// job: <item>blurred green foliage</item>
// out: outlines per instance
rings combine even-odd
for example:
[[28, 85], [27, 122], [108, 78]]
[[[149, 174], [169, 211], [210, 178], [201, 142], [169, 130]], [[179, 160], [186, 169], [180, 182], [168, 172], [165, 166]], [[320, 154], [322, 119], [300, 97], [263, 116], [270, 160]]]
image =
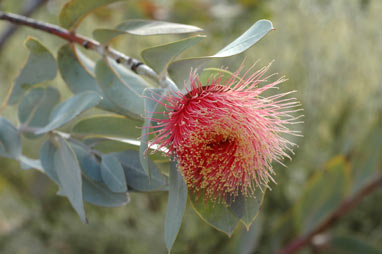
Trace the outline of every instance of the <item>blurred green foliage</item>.
[[[109, 28], [128, 18], [151, 18], [199, 26], [205, 29], [206, 39], [185, 53], [184, 57], [212, 55], [243, 32], [257, 20], [263, 18], [271, 19], [276, 29], [245, 54], [245, 63], [250, 64], [260, 59], [259, 66], [264, 65], [275, 59], [271, 70], [287, 76], [289, 80], [279, 88], [298, 91], [295, 95], [302, 103], [304, 110], [304, 125], [295, 127], [302, 130], [304, 137], [293, 140], [299, 145], [292, 161], [287, 161], [287, 168], [275, 165], [277, 183], [267, 194], [261, 214], [262, 230], [257, 246], [257, 253], [268, 253], [270, 244], [283, 244], [296, 237], [297, 230], [292, 225], [284, 224], [287, 237], [276, 239], [273, 230], [288, 217], [292, 206], [300, 197], [306, 183], [311, 176], [323, 171], [329, 160], [339, 155], [345, 160], [351, 172], [360, 171], [376, 156], [376, 168], [381, 175], [381, 153], [373, 153], [378, 145], [370, 141], [370, 135], [380, 129], [382, 114], [382, 29], [382, 2], [378, 0], [344, 0], [326, 1], [320, 0], [284, 1], [280, 0], [258, 1], [181, 0], [157, 1], [144, 0], [113, 4], [99, 9], [87, 17], [79, 28], [79, 32], [89, 36], [94, 29], [100, 27]], [[55, 195], [57, 188], [44, 176], [37, 172], [20, 170], [17, 162], [0, 157], [0, 253], [167, 253], [162, 234], [167, 200], [167, 193], [132, 194], [131, 203], [122, 208], [102, 208], [86, 205], [89, 224], [82, 224], [67, 200]], [[244, 228], [238, 228], [231, 239], [204, 223], [188, 205], [180, 233], [173, 249], [174, 253], [235, 253], [241, 249], [245, 253], [254, 244], [245, 232]], [[332, 253], [352, 237], [382, 250], [382, 192], [380, 188], [364, 199], [361, 203], [342, 218], [325, 236], [334, 236]], [[4, 100], [8, 90], [26, 58], [27, 52], [22, 43], [28, 35], [38, 38], [56, 55], [64, 41], [28, 28], [20, 28], [0, 51], [0, 102]], [[138, 58], [141, 49], [183, 38], [179, 36], [157, 37], [122, 36], [113, 41], [112, 45], [131, 56]], [[36, 19], [52, 23], [58, 23], [57, 13], [64, 1], [52, 0], [32, 16]], [[27, 1], [1, 0], [0, 5], [1, 10], [20, 12]], [[25, 154], [37, 159], [39, 150], [33, 148], [45, 140], [25, 141]], [[212, 67], [228, 66], [234, 70], [241, 64], [243, 57], [238, 57], [233, 60], [211, 62]], [[52, 82], [66, 98], [70, 93], [59, 76]], [[9, 106], [2, 115], [16, 121], [16, 110]], [[304, 253], [326, 252], [318, 246], [306, 249]], [[0, 32], [9, 25], [5, 22], [0, 22]]]

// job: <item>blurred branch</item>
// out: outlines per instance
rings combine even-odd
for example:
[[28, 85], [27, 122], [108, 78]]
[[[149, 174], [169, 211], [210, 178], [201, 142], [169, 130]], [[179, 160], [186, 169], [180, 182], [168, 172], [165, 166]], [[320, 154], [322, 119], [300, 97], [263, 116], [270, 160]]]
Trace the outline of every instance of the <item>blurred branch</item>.
[[63, 39], [71, 43], [76, 43], [82, 45], [86, 49], [92, 50], [104, 57], [109, 57], [116, 61], [117, 63], [125, 66], [137, 74], [145, 76], [151, 79], [163, 88], [170, 88], [176, 91], [178, 89], [174, 82], [166, 76], [164, 80], [161, 80], [154, 70], [149, 67], [138, 60], [125, 55], [122, 53], [112, 48], [102, 44], [92, 39], [76, 34], [72, 31], [67, 30], [59, 26], [38, 21], [24, 16], [11, 13], [7, 13], [0, 11], [0, 20], [5, 20], [17, 25], [22, 25], [46, 32]]
[[[19, 26], [14, 25], [10, 25], [0, 37], [0, 54], [2, 48], [5, 44], [8, 39], [17, 31], [18, 27]], [[24, 16], [28, 17], [30, 16], [44, 4], [47, 0], [36, 0], [31, 3], [22, 14]]]
[[282, 249], [277, 252], [280, 254], [291, 254], [295, 252], [311, 242], [312, 238], [316, 235], [326, 230], [330, 227], [340, 218], [359, 203], [363, 198], [372, 192], [378, 188], [376, 187], [382, 187], [382, 175], [379, 175], [375, 180], [365, 186], [357, 193], [343, 202], [327, 219], [317, 226], [317, 228], [310, 233], [299, 238], [298, 238], [290, 243]]

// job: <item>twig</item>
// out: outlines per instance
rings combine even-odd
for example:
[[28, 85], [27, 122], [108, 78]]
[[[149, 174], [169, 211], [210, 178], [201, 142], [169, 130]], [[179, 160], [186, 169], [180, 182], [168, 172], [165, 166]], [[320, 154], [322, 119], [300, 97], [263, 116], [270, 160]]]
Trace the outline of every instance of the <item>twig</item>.
[[[0, 37], [0, 52], [1, 54], [1, 50], [7, 40], [16, 32], [18, 27], [14, 25], [10, 25]], [[31, 3], [22, 14], [24, 16], [28, 17], [42, 6], [47, 0], [34, 0], [32, 4]]]
[[362, 188], [358, 193], [344, 201], [327, 219], [317, 226], [317, 228], [310, 233], [299, 238], [293, 241], [282, 249], [277, 252], [280, 254], [291, 254], [302, 248], [302, 247], [311, 242], [312, 238], [316, 235], [326, 230], [347, 212], [355, 206], [366, 196], [373, 191], [378, 187], [382, 188], [382, 177], [380, 174], [376, 179]]
[[11, 13], [7, 13], [0, 11], [0, 20], [5, 20], [10, 22], [14, 24], [27, 26], [32, 28], [46, 32], [61, 38], [71, 43], [76, 43], [82, 45], [84, 48], [92, 50], [104, 57], [108, 57], [125, 66], [134, 72], [140, 75], [146, 76], [154, 81], [163, 88], [168, 88], [178, 90], [178, 89], [174, 82], [168, 77], [164, 77], [162, 81], [155, 71], [148, 66], [144, 64], [138, 60], [125, 55], [122, 53], [110, 47], [103, 45], [97, 41], [74, 33], [67, 30], [61, 27], [51, 24], [42, 22], [23, 16]]

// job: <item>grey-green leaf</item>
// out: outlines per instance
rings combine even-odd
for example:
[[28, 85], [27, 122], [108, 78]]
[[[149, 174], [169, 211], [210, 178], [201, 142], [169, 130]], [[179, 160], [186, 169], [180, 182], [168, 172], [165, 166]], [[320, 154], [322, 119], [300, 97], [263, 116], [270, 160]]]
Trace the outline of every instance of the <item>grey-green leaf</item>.
[[22, 155], [18, 157], [18, 159], [20, 163], [21, 167], [23, 170], [32, 169], [36, 169], [42, 172], [44, 172], [42, 168], [42, 164], [41, 164], [40, 160], [32, 159], [28, 157]]
[[83, 205], [82, 186], [81, 169], [76, 156], [74, 152], [68, 143], [60, 136], [56, 136], [58, 144], [57, 149], [54, 154], [54, 167], [58, 177], [63, 194], [68, 198], [73, 207], [79, 215], [82, 221], [87, 222], [87, 221]]
[[187, 186], [182, 176], [177, 168], [176, 162], [172, 161], [170, 169], [169, 186], [169, 194], [167, 211], [164, 228], [164, 237], [167, 249], [168, 249], [169, 253], [174, 243], [179, 231], [182, 221], [187, 201]]
[[[40, 128], [48, 124], [51, 112], [55, 106], [59, 101], [60, 96], [59, 92], [56, 88], [52, 87], [45, 88], [34, 88], [29, 91], [22, 99], [18, 109], [18, 117], [22, 127]], [[35, 135], [27, 132], [24, 134], [28, 137], [32, 138], [36, 137]]]
[[103, 97], [102, 100], [98, 106], [103, 109], [117, 113], [121, 113], [111, 101], [103, 96], [103, 93], [101, 89], [98, 85], [94, 73], [95, 63], [90, 59], [75, 48], [75, 46], [68, 44], [63, 45], [58, 52], [57, 60], [58, 66], [61, 76], [71, 91], [76, 94], [86, 91], [94, 91], [98, 93]]
[[233, 214], [238, 217], [248, 230], [251, 225], [254, 221], [261, 209], [263, 200], [264, 200], [265, 192], [266, 191], [262, 192], [257, 188], [254, 193], [254, 197], [246, 197], [244, 196], [240, 193], [230, 205], [230, 208]]
[[145, 36], [150, 35], [176, 34], [200, 32], [203, 30], [200, 28], [195, 26], [161, 21], [150, 20], [132, 19], [117, 25], [115, 29], [98, 29], [93, 32], [94, 38], [102, 43], [105, 43], [111, 40], [115, 37], [122, 34], [126, 34], [141, 35]]
[[87, 137], [104, 137], [123, 138], [128, 139], [126, 138], [134, 139], [138, 138], [141, 134], [140, 128], [143, 123], [137, 120], [116, 115], [103, 115], [99, 116], [94, 116], [87, 118], [83, 119], [74, 126], [71, 133], [73, 134], [86, 136]]
[[0, 155], [5, 157], [9, 157], [16, 158], [21, 155], [21, 140], [20, 135], [17, 129], [6, 119], [2, 117], [0, 117]]
[[52, 180], [58, 185], [60, 186], [58, 176], [55, 169], [54, 162], [54, 155], [57, 149], [56, 145], [50, 140], [47, 140], [43, 145], [40, 151], [40, 159], [42, 166], [43, 170], [48, 177]]
[[35, 132], [35, 134], [40, 134], [45, 133], [60, 127], [64, 125], [73, 119], [81, 113], [95, 106], [100, 102], [101, 98], [96, 92], [88, 91], [76, 95], [65, 101], [61, 103], [55, 108], [50, 117], [50, 122], [46, 126]]
[[158, 102], [153, 100], [152, 98], [154, 98], [160, 101], [162, 99], [157, 96], [158, 94], [161, 95], [164, 93], [164, 90], [159, 88], [155, 88], [151, 89], [146, 89], [144, 92], [144, 98], [145, 96], [144, 103], [145, 113], [144, 117], [145, 121], [143, 127], [142, 126], [141, 142], [139, 154], [140, 161], [143, 168], [149, 177], [151, 176], [149, 163], [147, 154], [149, 138], [149, 128], [151, 125], [151, 119], [159, 103]]
[[50, 80], [55, 79], [57, 70], [56, 62], [53, 56], [49, 50], [37, 40], [33, 38], [28, 38], [25, 45], [30, 52], [29, 56], [23, 68], [18, 76], [14, 82], [14, 87], [11, 94], [9, 101], [10, 104], [14, 104], [18, 102], [21, 96], [30, 88], [34, 85]]
[[221, 50], [215, 54], [211, 56], [207, 56], [185, 59], [178, 60], [173, 62], [169, 67], [169, 72], [171, 76], [177, 85], [181, 88], [183, 87], [184, 81], [186, 81], [189, 75], [192, 68], [202, 69], [202, 66], [210, 60], [216, 58], [220, 58], [233, 56], [239, 54], [243, 52], [255, 44], [269, 32], [273, 29], [272, 23], [268, 20], [259, 20], [245, 32], [235, 40], [229, 44]]
[[136, 74], [117, 64], [112, 61], [108, 63], [103, 60], [99, 60], [96, 65], [96, 79], [106, 98], [113, 102], [126, 115], [139, 119], [143, 113], [143, 100], [142, 95], [143, 91], [149, 84]]
[[268, 20], [263, 20], [258, 21], [245, 32], [241, 35], [235, 40], [215, 54], [213, 57], [226, 57], [235, 55], [243, 52], [249, 48], [261, 39], [270, 31], [274, 29], [272, 23]]
[[77, 157], [83, 173], [84, 174], [90, 179], [98, 182], [102, 182], [101, 169], [101, 164], [99, 160], [95, 155], [90, 152], [90, 148], [83, 144], [78, 141], [77, 143], [70, 142], [70, 144]]
[[222, 203], [214, 203], [211, 201], [204, 201], [204, 197], [202, 194], [198, 197], [193, 193], [189, 193], [190, 197], [191, 203], [196, 213], [207, 223], [218, 230], [223, 232], [230, 236], [231, 236], [233, 232], [239, 221], [239, 218], [234, 215], [231, 210], [226, 204]]
[[127, 186], [124, 171], [117, 157], [112, 154], [108, 154], [110, 155], [106, 155], [102, 156], [101, 171], [102, 178], [104, 182], [108, 187], [111, 191], [120, 193], [123, 192], [127, 192]]
[[164, 191], [168, 189], [168, 179], [164, 176], [149, 158], [148, 161], [151, 171], [151, 181], [149, 181], [149, 177], [142, 167], [139, 158], [139, 153], [136, 151], [129, 150], [115, 154], [121, 163], [124, 169], [128, 186], [135, 190], [144, 192], [149, 191]]
[[167, 68], [169, 63], [184, 51], [190, 47], [191, 47], [197, 43], [206, 36], [202, 36], [198, 36], [190, 37], [177, 41], [162, 45], [145, 49], [141, 53], [142, 58], [144, 59], [146, 64], [155, 70], [158, 74], [162, 74]]
[[83, 177], [83, 190], [84, 200], [89, 203], [100, 206], [107, 207], [118, 207], [127, 204], [130, 200], [129, 194], [127, 192], [121, 193], [112, 192], [104, 183], [96, 182], [84, 176]]

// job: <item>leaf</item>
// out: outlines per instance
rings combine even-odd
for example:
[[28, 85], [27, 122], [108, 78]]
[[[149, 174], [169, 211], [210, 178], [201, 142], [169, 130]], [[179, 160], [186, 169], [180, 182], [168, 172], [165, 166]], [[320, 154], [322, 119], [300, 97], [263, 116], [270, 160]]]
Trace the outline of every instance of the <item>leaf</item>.
[[166, 191], [168, 188], [168, 182], [167, 177], [161, 174], [159, 170], [151, 160], [148, 160], [150, 166], [151, 172], [151, 181], [149, 181], [148, 175], [144, 170], [141, 165], [139, 159], [139, 153], [136, 151], [132, 151], [128, 150], [128, 151], [117, 153], [115, 155], [121, 163], [124, 169], [128, 186], [138, 191], [144, 191], [142, 192], [151, 191]]
[[[149, 179], [151, 175], [149, 163], [147, 154], [149, 138], [149, 129], [151, 125], [151, 119], [159, 103], [150, 98], [154, 98], [157, 97], [155, 94], [162, 96], [164, 92], [164, 90], [159, 88], [154, 88], [152, 89], [146, 89], [144, 92], [144, 107], [145, 111], [144, 120], [145, 118], [144, 124], [142, 128], [141, 139], [141, 143], [139, 153], [139, 158], [142, 166], [146, 173], [149, 177]], [[159, 98], [155, 98], [160, 101], [161, 99]]]
[[40, 151], [40, 159], [43, 170], [45, 174], [59, 186], [60, 186], [60, 184], [58, 176], [55, 169], [54, 160], [54, 155], [56, 152], [57, 148], [55, 144], [50, 140], [47, 140], [43, 145]]
[[230, 57], [239, 54], [243, 52], [252, 46], [256, 43], [262, 38], [270, 31], [274, 29], [272, 23], [268, 20], [259, 20], [245, 32], [235, 40], [214, 55], [210, 56], [199, 57], [186, 59], [182, 59], [174, 62], [170, 64], [169, 68], [169, 72], [171, 76], [177, 85], [182, 89], [184, 83], [187, 79], [189, 75], [192, 68], [202, 70], [202, 65], [206, 63], [210, 60], [215, 58], [219, 58]]
[[177, 168], [176, 162], [172, 161], [170, 169], [169, 186], [169, 194], [167, 211], [164, 228], [164, 235], [166, 246], [169, 252], [170, 252], [173, 245], [180, 229], [186, 206], [187, 200], [187, 186], [182, 176]]
[[16, 158], [20, 156], [21, 154], [21, 140], [20, 135], [17, 129], [6, 119], [2, 117], [0, 117], [0, 155], [6, 157]]
[[78, 161], [74, 152], [68, 143], [60, 136], [56, 136], [58, 144], [57, 149], [54, 154], [54, 168], [57, 174], [61, 189], [62, 193], [68, 198], [73, 207], [77, 212], [83, 222], [87, 222], [87, 221], [83, 205], [82, 187], [81, 170]]
[[262, 232], [262, 217], [260, 216], [258, 217], [250, 228], [246, 230], [242, 230], [242, 232], [240, 236], [237, 249], [237, 253], [240, 254], [248, 254], [255, 253], [256, 248], [257, 250], [259, 240]]
[[265, 192], [261, 192], [258, 187], [255, 191], [255, 198], [251, 197], [245, 197], [241, 194], [239, 194], [232, 203], [229, 204], [231, 210], [234, 215], [238, 217], [248, 230], [251, 225], [255, 220], [261, 209], [263, 201], [264, 201]]
[[116, 115], [105, 115], [103, 116], [94, 116], [82, 119], [74, 126], [71, 133], [73, 134], [86, 136], [89, 137], [102, 137], [127, 138], [135, 139], [139, 137], [141, 133], [140, 127], [144, 124], [140, 121]]
[[78, 50], [76, 50], [76, 47], [70, 44], [66, 44], [59, 49], [57, 59], [58, 66], [61, 75], [68, 87], [74, 94], [77, 94], [86, 91], [94, 91], [98, 93], [103, 97], [98, 107], [110, 111], [117, 113], [121, 113], [115, 105], [109, 99], [105, 98], [101, 89], [98, 85], [95, 76], [94, 72], [95, 64], [92, 60], [87, 57]]
[[53, 80], [56, 76], [57, 68], [55, 60], [53, 55], [48, 51], [46, 47], [42, 45], [39, 41], [33, 38], [28, 38], [25, 43], [25, 45], [30, 52], [27, 60], [23, 68], [20, 73], [14, 81], [14, 85], [9, 101], [10, 104], [14, 104], [18, 102], [27, 89], [31, 88], [32, 86], [49, 80]]
[[203, 30], [195, 26], [188, 25], [161, 21], [150, 20], [132, 19], [117, 25], [115, 29], [98, 29], [93, 32], [93, 35], [95, 39], [102, 43], [106, 43], [108, 42], [117, 36], [123, 34], [143, 35], [144, 36], [152, 35], [175, 34], [191, 33], [196, 32], [200, 32]]
[[85, 201], [95, 205], [106, 207], [118, 207], [129, 203], [130, 199], [128, 192], [120, 193], [112, 192], [105, 184], [98, 182], [93, 181], [87, 177], [83, 176], [82, 181], [83, 179], [83, 193]]
[[[128, 150], [130, 150], [139, 151], [140, 147], [140, 141], [129, 139], [123, 139], [95, 138], [90, 138], [83, 141], [86, 143], [91, 144], [92, 148], [103, 153], [109, 153], [122, 152]], [[148, 157], [155, 161], [164, 161], [168, 162], [169, 161], [169, 157], [165, 154], [161, 152], [157, 152], [153, 153], [150, 153]]]
[[115, 156], [111, 154], [107, 155], [102, 156], [101, 171], [102, 178], [104, 182], [108, 187], [111, 191], [120, 193], [123, 192], [127, 192], [127, 188], [124, 170], [121, 165], [121, 164]]
[[211, 201], [204, 201], [204, 197], [202, 194], [198, 197], [193, 193], [189, 193], [190, 198], [192, 206], [197, 214], [208, 224], [220, 231], [226, 233], [230, 238], [232, 234], [240, 219], [233, 214], [231, 210], [226, 204], [218, 203], [214, 203]]
[[[121, 206], [129, 202], [129, 197], [128, 193], [115, 193], [109, 190], [106, 185], [100, 182], [93, 181], [90, 177], [90, 175], [94, 177], [94, 165], [92, 162], [92, 158], [86, 162], [90, 158], [86, 156], [88, 155], [81, 146], [70, 143], [77, 156], [80, 163], [81, 169], [83, 173], [82, 178], [83, 198], [85, 201], [95, 205], [110, 207], [114, 207]], [[57, 149], [55, 145], [51, 141], [47, 140], [43, 146], [40, 153], [40, 158], [43, 168], [44, 172], [54, 181], [60, 186], [57, 174], [54, 167], [54, 155]], [[101, 181], [100, 172], [98, 172]], [[60, 187], [60, 192], [62, 191], [62, 187]], [[88, 173], [93, 171], [93, 174]]]
[[382, 250], [378, 250], [377, 248], [370, 245], [366, 242], [361, 240], [354, 237], [346, 236], [337, 236], [330, 240], [329, 250], [324, 250], [328, 252], [326, 253], [347, 254], [358, 254], [362, 253], [373, 254], [380, 254]]
[[89, 92], [84, 92], [76, 95], [65, 101], [61, 103], [55, 108], [50, 117], [50, 122], [46, 126], [35, 132], [35, 134], [40, 134], [45, 133], [58, 128], [64, 125], [73, 119], [81, 113], [93, 107], [99, 103], [102, 98], [95, 92], [87, 91]]
[[95, 155], [90, 152], [90, 148], [83, 144], [70, 142], [70, 144], [72, 148], [76, 155], [82, 170], [82, 173], [86, 175], [90, 180], [93, 180], [98, 182], [102, 182], [101, 169], [100, 161], [97, 159]]
[[62, 27], [69, 29], [69, 28], [72, 30], [76, 28], [87, 14], [92, 11], [99, 7], [116, 2], [121, 0], [94, 0], [90, 1], [76, 0], [71, 0], [65, 4], [61, 10], [59, 14], [59, 22]]
[[124, 114], [139, 120], [143, 113], [143, 100], [142, 96], [143, 90], [149, 85], [141, 77], [121, 66], [114, 64], [114, 60], [107, 63], [103, 60], [99, 60], [96, 65], [96, 78], [106, 98], [113, 102]]
[[346, 196], [349, 188], [350, 176], [350, 169], [345, 159], [341, 156], [337, 156], [328, 162], [325, 170], [319, 172], [314, 176], [310, 180], [305, 187], [302, 193], [303, 193], [301, 197], [294, 208], [294, 214], [295, 220], [301, 227], [301, 234], [307, 234], [323, 221], [337, 208]]
[[351, 189], [351, 195], [355, 194], [366, 185], [378, 177], [378, 174], [381, 174], [380, 168], [382, 164], [381, 153], [382, 155], [382, 124], [377, 122], [364, 142], [360, 147], [357, 152], [354, 159], [354, 164], [353, 181]]
[[18, 157], [18, 159], [20, 163], [22, 169], [25, 170], [32, 169], [36, 169], [42, 172], [44, 172], [44, 171], [41, 164], [40, 160], [32, 159], [22, 155]]
[[[50, 87], [45, 88], [34, 88], [30, 90], [28, 94], [23, 97], [21, 102], [18, 108], [18, 117], [21, 124], [24, 127], [41, 128], [49, 123], [49, 117], [52, 111], [55, 106], [59, 101], [60, 96], [59, 92], [56, 88]], [[25, 136], [29, 138], [34, 138], [37, 136], [26, 131]]]
[[214, 57], [226, 57], [235, 55], [243, 52], [249, 48], [261, 39], [270, 31], [274, 29], [272, 23], [268, 20], [263, 20], [258, 21], [245, 32], [241, 35], [235, 40], [215, 54]]
[[166, 71], [169, 63], [184, 51], [190, 47], [191, 47], [200, 41], [202, 39], [206, 37], [201, 35], [187, 38], [177, 41], [162, 45], [145, 49], [141, 53], [141, 55], [147, 65], [151, 67], [155, 71], [159, 74], [161, 74]]

